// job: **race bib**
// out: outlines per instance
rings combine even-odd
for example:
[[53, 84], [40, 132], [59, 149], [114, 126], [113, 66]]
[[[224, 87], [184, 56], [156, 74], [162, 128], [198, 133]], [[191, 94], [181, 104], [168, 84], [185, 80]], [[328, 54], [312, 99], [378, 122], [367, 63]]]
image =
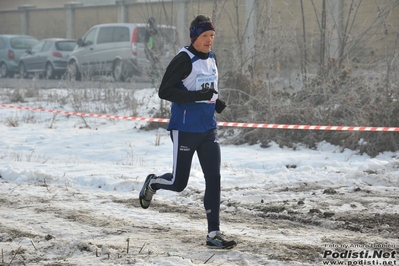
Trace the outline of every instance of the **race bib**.
[[[198, 91], [204, 89], [213, 89], [216, 91], [218, 91], [217, 81], [217, 77], [214, 75], [201, 75], [203, 76], [198, 76], [196, 80], [196, 90]], [[218, 94], [214, 94], [211, 100], [207, 101], [196, 101], [199, 102], [214, 102], [218, 98]]]

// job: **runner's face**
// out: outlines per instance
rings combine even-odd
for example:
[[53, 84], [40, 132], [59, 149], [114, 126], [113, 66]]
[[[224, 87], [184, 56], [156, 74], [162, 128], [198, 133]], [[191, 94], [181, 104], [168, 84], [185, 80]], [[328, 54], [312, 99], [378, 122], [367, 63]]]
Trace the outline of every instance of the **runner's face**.
[[209, 30], [204, 32], [199, 36], [198, 37], [193, 44], [193, 47], [198, 51], [203, 53], [207, 53], [211, 51], [211, 50], [215, 35], [215, 31], [211, 30]]

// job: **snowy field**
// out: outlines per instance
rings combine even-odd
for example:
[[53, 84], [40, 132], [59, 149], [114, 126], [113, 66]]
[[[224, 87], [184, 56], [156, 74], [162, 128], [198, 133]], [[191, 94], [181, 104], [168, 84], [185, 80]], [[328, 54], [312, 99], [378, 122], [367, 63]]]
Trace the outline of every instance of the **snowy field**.
[[[265, 149], [255, 145], [230, 146], [222, 144], [222, 184], [221, 227], [225, 235], [238, 241], [237, 247], [229, 251], [210, 249], [205, 246], [206, 220], [202, 203], [204, 182], [198, 161], [195, 157], [188, 187], [181, 193], [158, 191], [149, 209], [145, 210], [139, 207], [138, 193], [146, 176], [151, 173], [160, 174], [171, 171], [172, 145], [167, 131], [161, 128], [148, 131], [141, 129], [145, 122], [71, 116], [4, 108], [0, 109], [0, 233], [1, 265], [241, 265], [339, 265], [397, 265], [399, 248], [399, 153], [385, 153], [373, 158], [348, 150], [341, 152], [339, 148], [322, 142], [316, 150], [301, 148], [294, 150], [273, 146]], [[136, 116], [148, 117], [159, 104], [153, 88], [135, 91], [135, 97], [140, 104]], [[15, 104], [25, 106], [74, 111], [73, 107], [61, 103], [32, 101]], [[52, 94], [56, 90], [45, 90]]]

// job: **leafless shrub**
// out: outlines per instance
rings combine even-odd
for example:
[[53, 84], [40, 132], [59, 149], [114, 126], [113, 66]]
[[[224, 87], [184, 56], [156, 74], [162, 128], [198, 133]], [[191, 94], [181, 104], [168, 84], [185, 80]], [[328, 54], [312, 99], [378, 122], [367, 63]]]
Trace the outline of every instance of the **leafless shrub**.
[[18, 121], [17, 121], [13, 119], [9, 118], [8, 121], [8, 125], [12, 127], [18, 127]]
[[14, 90], [10, 98], [10, 102], [13, 103], [21, 103], [25, 101], [23, 96], [21, 92], [21, 90], [17, 89], [15, 90]]
[[[399, 125], [398, 89], [399, 79], [397, 72], [399, 66], [398, 53], [398, 45], [399, 35], [380, 56], [368, 55], [365, 51], [365, 44], [378, 30], [387, 32], [386, 19], [392, 9], [397, 8], [398, 1], [376, 2], [378, 12], [374, 20], [362, 28], [362, 32], [353, 32], [353, 26], [357, 21], [356, 13], [362, 2], [353, 0], [350, 4], [351, 12], [347, 14], [346, 25], [339, 34], [343, 36], [352, 36], [352, 39], [346, 37], [341, 39], [339, 58], [329, 57], [328, 52], [332, 44], [329, 38], [319, 37], [319, 43], [302, 44], [307, 39], [295, 34], [296, 30], [288, 24], [283, 27], [277, 23], [273, 6], [270, 1], [259, 19], [263, 23], [258, 23], [256, 44], [251, 55], [243, 53], [242, 45], [245, 34], [237, 35], [238, 49], [231, 51], [222, 51], [223, 56], [218, 58], [228, 58], [220, 64], [226, 66], [236, 65], [223, 73], [223, 98], [227, 100], [228, 108], [219, 116], [226, 121], [281, 124], [394, 127]], [[299, 143], [315, 148], [318, 142], [324, 141], [374, 156], [383, 151], [396, 151], [399, 147], [399, 143], [394, 133], [339, 131], [316, 131], [294, 130], [243, 129], [240, 134], [228, 139], [228, 142], [237, 144], [248, 143], [252, 144], [259, 143], [266, 148], [272, 140], [281, 145], [295, 148]], [[315, 8], [320, 27], [326, 13], [320, 11]], [[221, 129], [221, 134], [227, 136], [230, 129]], [[325, 28], [320, 28], [320, 37], [326, 34]], [[383, 34], [381, 41], [388, 41], [388, 36]], [[241, 59], [234, 58], [241, 54]], [[318, 40], [313, 37], [312, 42]]]
[[136, 111], [137, 106], [137, 102], [134, 96], [134, 90], [124, 89], [118, 89], [110, 86], [105, 88], [72, 89], [68, 89], [68, 97], [67, 101], [72, 105], [75, 111], [90, 113], [113, 114], [119, 113], [121, 110], [127, 114], [125, 115], [133, 115]]

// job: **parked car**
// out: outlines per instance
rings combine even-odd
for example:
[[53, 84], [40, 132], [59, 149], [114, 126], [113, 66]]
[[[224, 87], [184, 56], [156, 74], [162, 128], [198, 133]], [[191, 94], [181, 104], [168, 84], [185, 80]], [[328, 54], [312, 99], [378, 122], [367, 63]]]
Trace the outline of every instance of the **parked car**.
[[164, 25], [159, 25], [151, 27], [147, 24], [122, 23], [99, 24], [91, 28], [82, 38], [77, 40], [77, 45], [70, 55], [68, 66], [68, 73], [71, 78], [80, 80], [81, 76], [104, 75], [112, 74], [116, 81], [122, 81], [134, 75], [140, 76], [149, 75], [155, 71], [163, 71], [166, 67], [177, 51], [177, 32], [175, 27]]
[[24, 78], [31, 74], [37, 73], [42, 74], [45, 78], [49, 79], [53, 79], [57, 76], [61, 78], [63, 74], [65, 74], [67, 67], [68, 59], [69, 55], [76, 45], [76, 40], [69, 39], [53, 38], [44, 39], [39, 42], [31, 48], [21, 55], [19, 63], [19, 70], [20, 76]]
[[0, 78], [11, 77], [15, 74], [19, 72], [18, 67], [19, 60], [21, 55], [28, 49], [37, 43], [38, 41], [37, 39], [31, 36], [27, 35], [0, 35]]

